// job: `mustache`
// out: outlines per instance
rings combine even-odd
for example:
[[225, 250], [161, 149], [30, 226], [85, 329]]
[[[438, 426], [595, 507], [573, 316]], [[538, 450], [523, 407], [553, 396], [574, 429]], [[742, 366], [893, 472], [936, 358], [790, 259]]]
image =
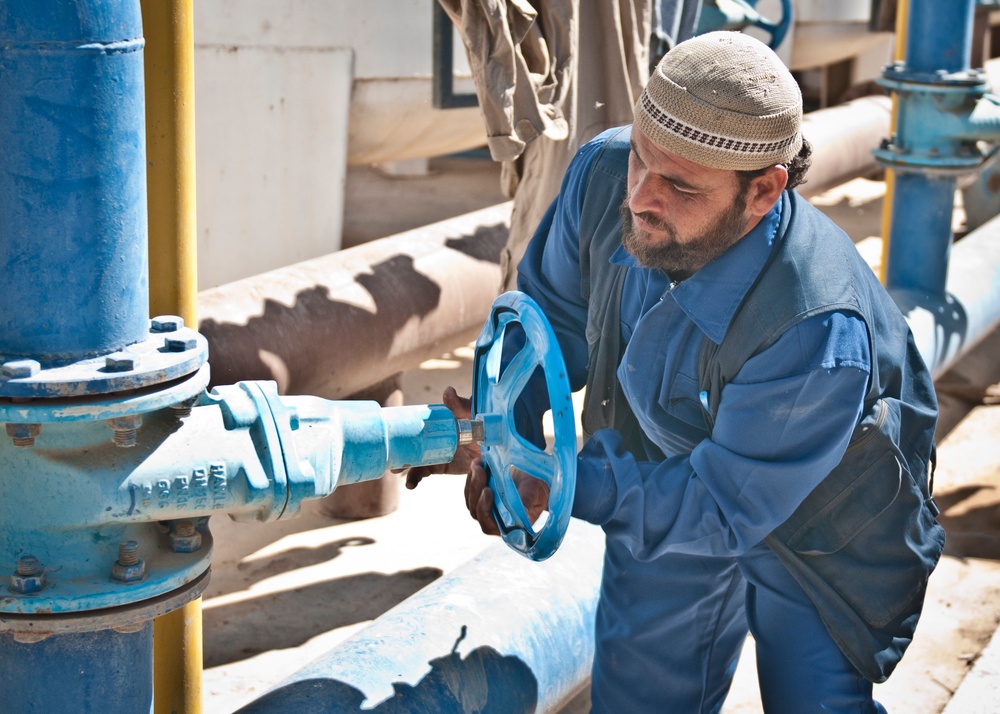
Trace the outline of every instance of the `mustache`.
[[628, 205], [628, 198], [620, 205], [619, 211], [624, 228], [629, 231], [633, 230], [634, 226], [634, 217], [638, 217], [647, 225], [657, 230], [670, 230], [670, 225], [665, 221], [650, 212], [633, 213]]

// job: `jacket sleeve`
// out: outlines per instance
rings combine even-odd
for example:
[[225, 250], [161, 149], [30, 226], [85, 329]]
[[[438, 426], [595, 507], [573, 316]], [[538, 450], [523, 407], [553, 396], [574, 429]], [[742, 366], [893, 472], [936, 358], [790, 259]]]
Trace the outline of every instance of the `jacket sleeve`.
[[677, 454], [659, 462], [641, 462], [623, 448], [619, 434], [610, 430], [598, 431], [580, 453], [573, 515], [602, 526], [609, 537], [621, 539], [637, 559], [651, 559], [668, 552], [733, 556], [743, 554], [786, 520], [819, 482], [840, 462], [861, 412], [869, 374], [869, 360], [864, 323], [858, 318], [837, 313], [812, 318], [788, 330], [775, 344], [746, 363], [736, 379], [724, 388], [712, 436], [699, 442], [690, 453]]

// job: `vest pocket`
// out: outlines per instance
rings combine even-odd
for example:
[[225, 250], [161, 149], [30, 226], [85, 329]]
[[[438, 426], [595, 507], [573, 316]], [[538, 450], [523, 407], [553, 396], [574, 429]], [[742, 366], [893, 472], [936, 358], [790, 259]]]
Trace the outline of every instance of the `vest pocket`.
[[794, 532], [787, 542], [789, 546], [798, 553], [808, 555], [820, 555], [833, 553], [839, 550], [860, 533], [891, 505], [899, 493], [904, 468], [892, 452], [887, 451], [869, 468], [845, 487], [838, 495]]
[[[943, 549], [944, 532], [927, 503], [926, 484], [919, 483], [908, 470], [895, 443], [898, 432], [898, 414], [885, 403], [879, 403], [874, 423], [861, 426], [864, 448], [851, 448], [835, 470], [811, 493], [792, 517], [772, 534], [787, 545], [796, 562], [785, 564], [793, 571], [805, 567], [821, 579], [870, 627], [881, 628], [895, 620], [923, 589]], [[831, 603], [815, 602], [822, 613]]]

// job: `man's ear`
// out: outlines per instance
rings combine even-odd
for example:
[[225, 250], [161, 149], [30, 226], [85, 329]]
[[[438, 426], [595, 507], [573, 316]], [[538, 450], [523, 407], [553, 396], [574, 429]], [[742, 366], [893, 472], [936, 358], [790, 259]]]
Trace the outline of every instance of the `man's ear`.
[[782, 165], [776, 165], [767, 168], [763, 174], [752, 179], [747, 195], [747, 209], [753, 215], [761, 217], [767, 214], [778, 201], [787, 184], [788, 176], [787, 169]]

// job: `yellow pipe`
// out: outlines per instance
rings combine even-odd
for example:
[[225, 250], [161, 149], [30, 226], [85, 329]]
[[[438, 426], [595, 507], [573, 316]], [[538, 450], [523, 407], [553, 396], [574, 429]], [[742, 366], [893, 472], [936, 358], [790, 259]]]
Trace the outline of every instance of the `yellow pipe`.
[[[880, 281], [884, 284], [886, 280], [891, 226], [891, 216], [894, 198], [894, 171], [889, 168], [885, 168], [885, 195], [883, 203], [881, 227], [882, 239], [882, 247], [879, 274]], [[904, 61], [908, 23], [908, 14], [909, 0], [898, 0], [895, 22], [895, 31], [893, 60], [897, 62]], [[890, 136], [894, 135], [897, 125], [898, 103], [898, 94], [892, 93], [892, 107], [890, 119]]]
[[197, 328], [197, 243], [195, 177], [195, 141], [193, 43], [193, 0], [141, 0], [145, 40], [145, 71], [147, 150], [147, 182], [149, 219], [150, 315], [174, 314], [181, 316], [188, 326]]
[[[197, 328], [197, 243], [195, 178], [194, 61], [193, 0], [140, 0], [146, 46], [144, 51], [146, 115], [150, 315], [174, 314], [183, 318], [186, 325]], [[202, 710], [202, 602], [200, 598], [154, 621], [154, 714], [200, 714]]]

